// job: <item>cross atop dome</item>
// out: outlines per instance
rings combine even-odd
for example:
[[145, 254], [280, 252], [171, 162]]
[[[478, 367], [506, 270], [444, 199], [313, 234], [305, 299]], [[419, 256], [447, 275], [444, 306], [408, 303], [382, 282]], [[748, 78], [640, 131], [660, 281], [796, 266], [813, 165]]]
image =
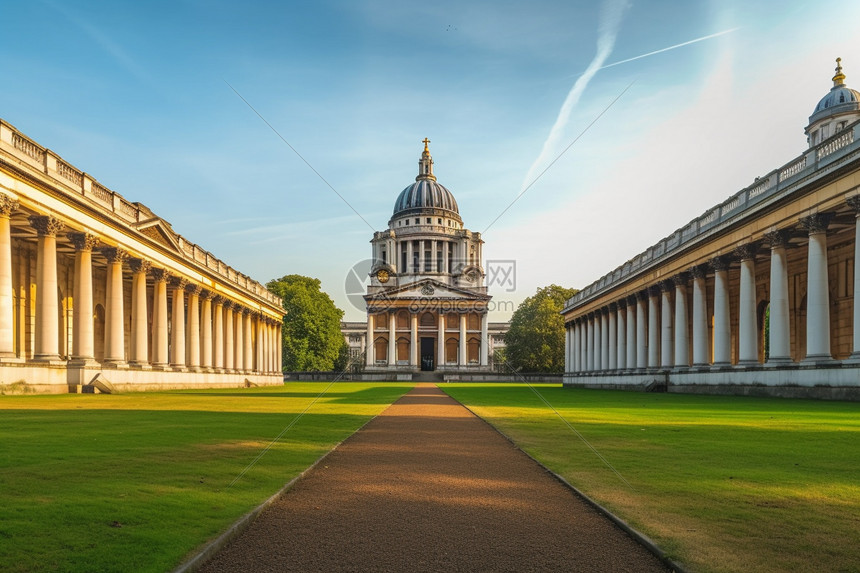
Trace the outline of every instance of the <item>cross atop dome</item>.
[[431, 180], [435, 182], [436, 178], [433, 174], [433, 161], [429, 151], [429, 138], [425, 137], [423, 141], [424, 145], [424, 149], [420, 159], [419, 160], [419, 173], [415, 181], [424, 180]]

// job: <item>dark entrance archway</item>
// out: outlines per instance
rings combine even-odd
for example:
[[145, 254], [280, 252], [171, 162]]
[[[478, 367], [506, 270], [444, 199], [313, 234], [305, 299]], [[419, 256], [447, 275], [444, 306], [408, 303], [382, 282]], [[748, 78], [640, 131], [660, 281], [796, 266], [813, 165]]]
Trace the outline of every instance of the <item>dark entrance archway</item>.
[[420, 340], [421, 368], [422, 371], [435, 371], [435, 359], [434, 346], [435, 339], [431, 337], [422, 337]]

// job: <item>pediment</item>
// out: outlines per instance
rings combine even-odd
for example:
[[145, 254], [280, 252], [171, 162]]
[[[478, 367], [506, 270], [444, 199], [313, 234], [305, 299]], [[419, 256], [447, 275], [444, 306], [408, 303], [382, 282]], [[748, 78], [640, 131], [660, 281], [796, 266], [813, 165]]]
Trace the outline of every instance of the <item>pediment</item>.
[[383, 291], [364, 297], [369, 300], [379, 299], [396, 300], [433, 299], [452, 300], [490, 300], [490, 295], [463, 288], [453, 287], [431, 279], [424, 279], [405, 285]]
[[177, 252], [182, 252], [170, 225], [160, 218], [154, 218], [141, 222], [136, 225], [138, 231], [149, 238], [158, 243]]

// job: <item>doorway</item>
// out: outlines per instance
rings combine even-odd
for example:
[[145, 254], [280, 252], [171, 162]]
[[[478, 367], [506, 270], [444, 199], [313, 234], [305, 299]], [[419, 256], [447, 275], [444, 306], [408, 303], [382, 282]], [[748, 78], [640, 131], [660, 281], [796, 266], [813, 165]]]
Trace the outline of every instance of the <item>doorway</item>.
[[422, 371], [431, 371], [435, 370], [434, 351], [434, 343], [435, 339], [431, 337], [422, 337], [420, 340], [421, 368]]

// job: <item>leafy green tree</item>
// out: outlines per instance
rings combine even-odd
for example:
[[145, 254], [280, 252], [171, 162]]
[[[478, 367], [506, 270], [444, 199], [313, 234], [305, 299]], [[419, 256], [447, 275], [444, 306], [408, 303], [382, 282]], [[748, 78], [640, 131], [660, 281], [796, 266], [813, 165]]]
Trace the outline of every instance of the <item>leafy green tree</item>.
[[340, 329], [340, 323], [344, 313], [338, 308], [327, 294], [321, 290], [321, 284], [318, 279], [297, 275], [288, 275], [281, 278], [270, 281], [266, 285], [269, 290], [283, 299], [283, 306], [286, 311], [283, 328], [283, 366], [286, 371], [332, 371], [346, 343]]
[[560, 313], [568, 299], [579, 291], [575, 289], [567, 289], [554, 284], [537, 290], [536, 294], [523, 300], [514, 313], [509, 330], [505, 336], [506, 349], [505, 353], [508, 364], [517, 371], [554, 373], [564, 371], [564, 321]]

